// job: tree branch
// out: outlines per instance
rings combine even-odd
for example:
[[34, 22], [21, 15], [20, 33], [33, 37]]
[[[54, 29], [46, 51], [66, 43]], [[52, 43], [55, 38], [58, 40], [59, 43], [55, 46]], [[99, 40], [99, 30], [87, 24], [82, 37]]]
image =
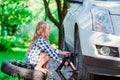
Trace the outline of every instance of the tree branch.
[[69, 5], [66, 0], [64, 0], [63, 6], [62, 17], [62, 21], [63, 21], [67, 12], [67, 10], [69, 6]]
[[61, 0], [56, 0], [58, 13], [59, 19], [60, 24], [62, 20], [61, 21], [62, 16], [62, 12], [61, 8], [62, 10], [61, 4]]
[[43, 0], [45, 6], [45, 10], [46, 14], [53, 23], [58, 27], [59, 24], [55, 18], [53, 17], [51, 11], [50, 13], [50, 8], [48, 6], [48, 2], [45, 0]]

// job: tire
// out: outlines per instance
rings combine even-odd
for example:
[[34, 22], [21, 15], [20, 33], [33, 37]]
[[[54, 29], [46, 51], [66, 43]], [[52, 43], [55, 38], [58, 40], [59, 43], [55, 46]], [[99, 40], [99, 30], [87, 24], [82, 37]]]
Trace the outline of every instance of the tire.
[[94, 80], [94, 74], [92, 74], [88, 72], [87, 72], [86, 68], [83, 68], [82, 73], [80, 76], [81, 76], [80, 79], [81, 80]]
[[80, 39], [81, 41], [80, 37], [81, 38], [79, 34], [79, 30], [78, 32], [79, 29], [77, 24], [75, 24], [75, 32], [77, 32], [73, 35], [75, 35], [74, 40], [75, 38], [74, 42], [75, 40], [74, 45], [75, 43], [74, 48], [74, 52], [78, 55], [75, 57], [79, 59], [76, 60], [76, 64], [78, 64], [76, 66], [79, 72], [78, 76], [76, 77], [78, 77], [77, 80], [94, 80], [94, 74], [89, 73], [87, 70], [87, 66], [84, 62], [84, 57], [82, 56], [84, 56], [82, 52], [81, 42]]
[[46, 80], [46, 76], [43, 72], [35, 70], [34, 70], [33, 66], [27, 65], [25, 63], [16, 61], [4, 61], [3, 63], [2, 61], [1, 70], [1, 71], [9, 75], [16, 76], [19, 78], [21, 78], [21, 77], [25, 79], [26, 80]]
[[84, 62], [82, 52], [80, 47], [79, 51], [80, 50], [78, 55], [79, 57], [78, 64], [78, 68], [76, 68], [80, 71], [79, 72], [78, 80], [94, 80], [94, 74], [89, 73], [87, 70], [87, 66]]

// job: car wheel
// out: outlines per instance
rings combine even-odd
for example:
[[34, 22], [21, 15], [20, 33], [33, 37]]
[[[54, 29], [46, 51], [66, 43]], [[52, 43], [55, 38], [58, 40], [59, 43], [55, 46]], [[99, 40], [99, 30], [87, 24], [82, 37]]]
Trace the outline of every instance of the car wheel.
[[82, 74], [80, 80], [94, 80], [94, 75], [86, 71], [85, 67], [82, 72]]
[[79, 66], [78, 68], [79, 72], [79, 79], [82, 80], [94, 80], [94, 74], [89, 73], [87, 70], [87, 65], [84, 64], [86, 63], [84, 63], [82, 54], [80, 54], [79, 59], [78, 67]]
[[33, 66], [30, 65], [26, 65], [25, 63], [18, 61], [4, 61], [3, 63], [2, 61], [1, 70], [1, 71], [9, 75], [16, 76], [19, 78], [24, 78], [26, 80], [46, 80], [46, 76], [43, 72], [35, 70], [34, 70]]

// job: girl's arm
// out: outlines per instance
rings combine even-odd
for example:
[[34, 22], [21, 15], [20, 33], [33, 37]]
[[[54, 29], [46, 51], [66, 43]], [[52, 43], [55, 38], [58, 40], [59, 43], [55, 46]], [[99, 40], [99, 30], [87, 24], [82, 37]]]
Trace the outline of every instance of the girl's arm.
[[55, 51], [53, 52], [55, 52], [60, 55], [63, 55], [67, 57], [68, 56], [70, 56], [70, 52], [66, 51], [62, 51], [58, 49], [51, 46], [51, 49]]

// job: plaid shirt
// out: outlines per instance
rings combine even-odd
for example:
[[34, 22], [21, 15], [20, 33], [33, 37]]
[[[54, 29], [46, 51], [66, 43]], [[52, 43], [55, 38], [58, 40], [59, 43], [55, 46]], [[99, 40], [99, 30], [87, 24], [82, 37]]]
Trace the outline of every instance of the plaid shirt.
[[38, 64], [40, 55], [41, 50], [42, 51], [46, 52], [48, 56], [49, 56], [55, 60], [59, 61], [61, 59], [58, 55], [59, 51], [58, 49], [54, 49], [54, 50], [51, 49], [49, 44], [48, 41], [41, 37], [37, 39], [33, 45], [33, 46], [29, 52], [27, 56], [26, 63], [29, 64], [34, 64], [34, 65]]

